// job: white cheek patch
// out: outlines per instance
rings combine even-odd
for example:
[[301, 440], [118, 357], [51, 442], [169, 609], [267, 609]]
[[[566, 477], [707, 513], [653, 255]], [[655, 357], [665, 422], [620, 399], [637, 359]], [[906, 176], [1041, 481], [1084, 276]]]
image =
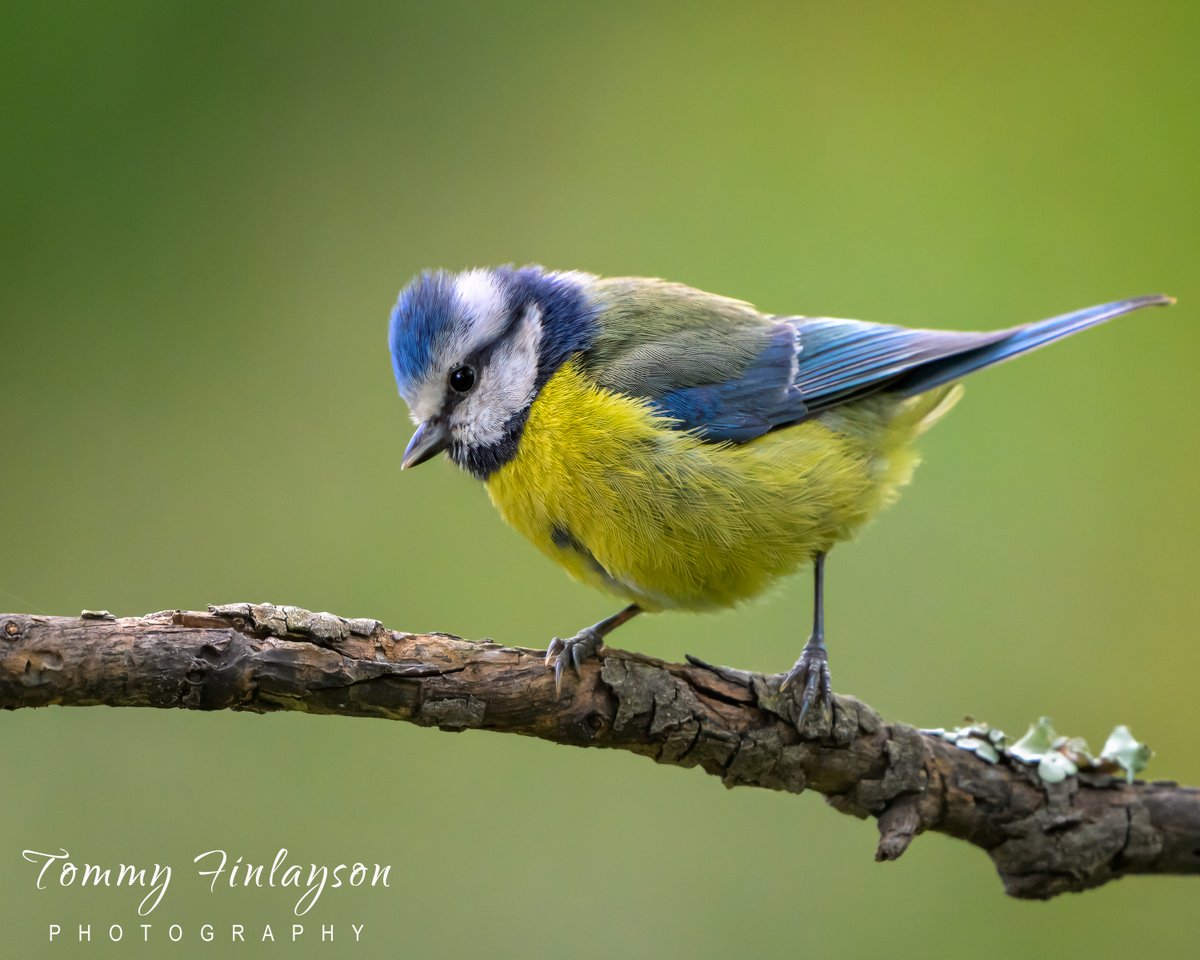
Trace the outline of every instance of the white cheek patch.
[[467, 320], [467, 325], [463, 332], [464, 338], [469, 338], [470, 343], [461, 345], [466, 353], [471, 348], [487, 341], [500, 333], [507, 321], [508, 313], [506, 298], [491, 271], [477, 269], [461, 273], [455, 280], [455, 294], [463, 318]]
[[481, 371], [479, 385], [456, 408], [451, 418], [452, 429], [458, 441], [468, 446], [482, 446], [494, 443], [503, 438], [506, 424], [532, 401], [537, 380], [539, 349], [542, 332], [540, 313], [535, 306], [530, 306], [512, 333], [491, 355], [485, 368]]

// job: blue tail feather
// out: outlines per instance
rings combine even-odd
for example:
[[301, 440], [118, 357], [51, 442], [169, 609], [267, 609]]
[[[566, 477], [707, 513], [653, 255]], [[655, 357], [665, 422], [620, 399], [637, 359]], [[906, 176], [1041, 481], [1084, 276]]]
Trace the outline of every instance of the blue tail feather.
[[948, 383], [981, 369], [1041, 347], [1052, 342], [1132, 311], [1148, 306], [1164, 306], [1174, 303], [1174, 299], [1165, 295], [1157, 294], [1126, 299], [1084, 309], [1014, 328], [1003, 338], [982, 346], [978, 346], [930, 360], [912, 369], [889, 387], [889, 392], [894, 391], [902, 396], [912, 396]]

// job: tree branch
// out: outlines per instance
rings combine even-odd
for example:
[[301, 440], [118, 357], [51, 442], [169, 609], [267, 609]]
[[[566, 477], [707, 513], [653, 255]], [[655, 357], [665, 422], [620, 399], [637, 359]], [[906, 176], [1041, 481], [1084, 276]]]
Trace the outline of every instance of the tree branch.
[[624, 749], [666, 764], [702, 768], [729, 786], [755, 786], [792, 792], [815, 789], [844, 814], [877, 818], [880, 832], [877, 860], [896, 859], [918, 833], [931, 829], [968, 841], [989, 853], [1010, 896], [1039, 899], [1094, 887], [1128, 874], [1200, 874], [1200, 790], [1166, 782], [1128, 784], [1107, 774], [1081, 773], [1056, 784], [1043, 783], [1030, 767], [1004, 759], [995, 764], [902, 723], [885, 724], [873, 710], [850, 696], [837, 696], [832, 723], [824, 717], [797, 733], [793, 700], [778, 691], [779, 678], [691, 662], [672, 664], [609, 648], [565, 682], [561, 700], [540, 652], [443, 635], [395, 633], [374, 622], [267, 605], [233, 604], [201, 612], [165, 611], [139, 618], [116, 619], [103, 613], [71, 618], [0, 613], [0, 708], [103, 705], [267, 712], [279, 709], [402, 720], [446, 730], [482, 729], [540, 737], [560, 744]]

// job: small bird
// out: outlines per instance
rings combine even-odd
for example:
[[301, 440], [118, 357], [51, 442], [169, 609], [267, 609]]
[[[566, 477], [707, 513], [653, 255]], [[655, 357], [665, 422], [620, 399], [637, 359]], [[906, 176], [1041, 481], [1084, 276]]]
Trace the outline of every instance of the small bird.
[[403, 468], [415, 467], [445, 450], [453, 462], [482, 481], [503, 518], [579, 580], [625, 599], [627, 607], [567, 639], [553, 638], [545, 656], [560, 687], [564, 669], [594, 655], [608, 633], [643, 611], [718, 609], [746, 600], [807, 563], [814, 569], [815, 598], [811, 636], [780, 686], [799, 692], [799, 727], [815, 702], [826, 714], [833, 708], [822, 607], [827, 552], [893, 501], [918, 462], [912, 442], [958, 402], [961, 377], [1136, 309], [1175, 302], [1163, 294], [1126, 299], [995, 332], [958, 332], [909, 328], [844, 319], [764, 314], [744, 302], [659, 279], [599, 276], [532, 266], [421, 273], [402, 291], [390, 317], [389, 340], [396, 382], [417, 426], [404, 454]]

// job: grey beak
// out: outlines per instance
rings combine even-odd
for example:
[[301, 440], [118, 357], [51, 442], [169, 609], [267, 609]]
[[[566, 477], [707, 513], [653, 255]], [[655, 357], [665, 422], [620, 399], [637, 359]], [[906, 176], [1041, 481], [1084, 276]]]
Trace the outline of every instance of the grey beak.
[[402, 463], [402, 469], [407, 469], [422, 464], [450, 446], [451, 438], [448, 428], [438, 420], [427, 420], [419, 425], [407, 446]]

